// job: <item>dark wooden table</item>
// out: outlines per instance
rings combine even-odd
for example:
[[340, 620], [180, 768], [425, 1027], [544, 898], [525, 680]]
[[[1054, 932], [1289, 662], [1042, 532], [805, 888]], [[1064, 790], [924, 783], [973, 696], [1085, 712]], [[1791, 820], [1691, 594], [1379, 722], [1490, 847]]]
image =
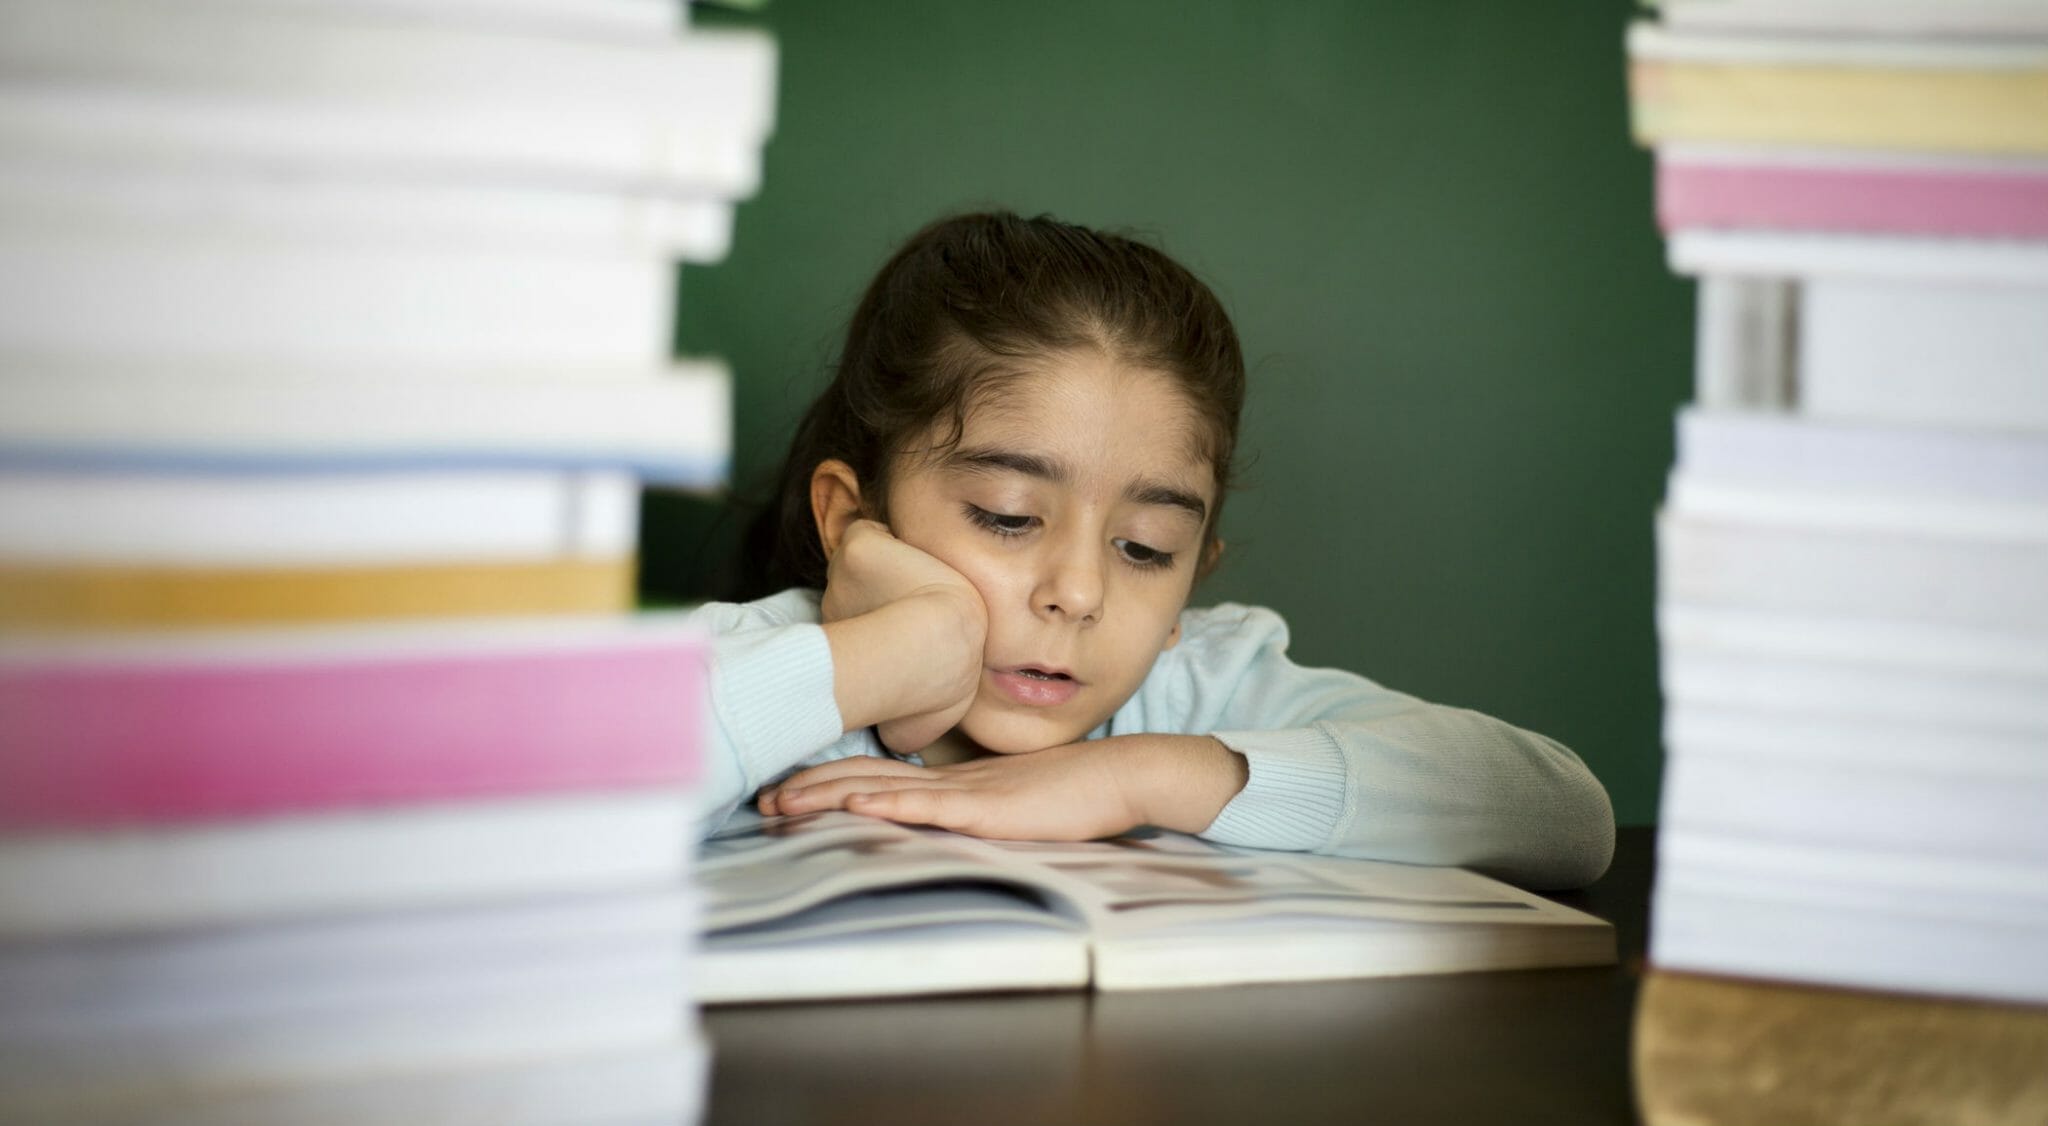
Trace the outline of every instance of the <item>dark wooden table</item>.
[[747, 1124], [1037, 1124], [1122, 1126], [1315, 1122], [1374, 1123], [1634, 1123], [1626, 1050], [1644, 940], [1655, 833], [1623, 828], [1614, 867], [1594, 888], [1554, 898], [1615, 922], [1622, 963], [1615, 967], [1132, 993], [1073, 993], [721, 1008], [704, 1014], [716, 1055], [707, 1126]]

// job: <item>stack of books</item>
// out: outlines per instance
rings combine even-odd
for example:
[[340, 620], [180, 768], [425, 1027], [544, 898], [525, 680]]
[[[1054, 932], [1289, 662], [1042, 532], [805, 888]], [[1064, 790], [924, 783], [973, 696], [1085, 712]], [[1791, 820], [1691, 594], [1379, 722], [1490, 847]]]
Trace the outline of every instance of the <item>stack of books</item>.
[[1659, 607], [1667, 757], [1647, 982], [1638, 1016], [1635, 1073], [1648, 1122], [2040, 1122], [2048, 1113], [2048, 751], [2048, 5], [1997, 0], [1664, 0], [1661, 21], [1632, 27], [1628, 40], [1635, 135], [1655, 150], [1657, 207], [1674, 269], [1699, 279], [1696, 399], [1678, 418], [1678, 455], [1659, 522]]
[[674, 1122], [700, 1109], [707, 1061], [691, 999], [693, 788], [705, 734], [705, 641], [674, 618], [633, 613], [640, 487], [716, 487], [730, 458], [729, 378], [720, 364], [671, 357], [676, 261], [713, 262], [727, 251], [735, 201], [754, 191], [772, 116], [775, 51], [765, 36], [694, 29], [673, 0], [0, 0], [0, 992], [0, 1120], [45, 1122]]

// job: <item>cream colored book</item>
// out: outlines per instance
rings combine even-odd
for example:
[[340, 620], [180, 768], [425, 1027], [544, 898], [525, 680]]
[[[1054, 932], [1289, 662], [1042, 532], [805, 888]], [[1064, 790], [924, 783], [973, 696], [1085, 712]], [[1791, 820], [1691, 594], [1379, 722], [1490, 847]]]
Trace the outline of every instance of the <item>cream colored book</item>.
[[1148, 989], [1605, 964], [1615, 961], [1612, 927], [1599, 919], [1470, 871], [1227, 848], [1175, 833], [1145, 832], [1110, 841], [1069, 844], [988, 841], [836, 813], [741, 821], [709, 839], [699, 857], [698, 882], [706, 897], [705, 936], [698, 965], [699, 999], [708, 1003], [1031, 989]]

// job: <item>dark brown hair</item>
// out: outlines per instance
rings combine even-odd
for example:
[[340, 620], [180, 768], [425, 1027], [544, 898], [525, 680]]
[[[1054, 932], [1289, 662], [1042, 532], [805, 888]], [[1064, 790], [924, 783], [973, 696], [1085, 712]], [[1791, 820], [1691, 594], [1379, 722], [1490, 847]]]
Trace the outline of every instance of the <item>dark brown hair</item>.
[[1228, 489], [1244, 392], [1244, 368], [1237, 336], [1218, 299], [1198, 278], [1160, 251], [1134, 239], [1041, 217], [979, 212], [939, 220], [913, 235], [880, 269], [854, 313], [833, 379], [803, 416], [780, 474], [774, 499], [747, 530], [734, 598], [755, 598], [792, 586], [824, 587], [826, 562], [810, 507], [809, 482], [816, 465], [837, 457], [855, 470], [871, 515], [886, 521], [885, 501], [892, 467], [906, 445], [945, 422], [940, 448], [958, 442], [969, 407], [981, 396], [1029, 376], [1031, 362], [1056, 353], [1092, 348], [1119, 365], [1161, 372], [1175, 378], [1199, 417], [1218, 490], [1201, 557], [1209, 561], [1224, 490]]

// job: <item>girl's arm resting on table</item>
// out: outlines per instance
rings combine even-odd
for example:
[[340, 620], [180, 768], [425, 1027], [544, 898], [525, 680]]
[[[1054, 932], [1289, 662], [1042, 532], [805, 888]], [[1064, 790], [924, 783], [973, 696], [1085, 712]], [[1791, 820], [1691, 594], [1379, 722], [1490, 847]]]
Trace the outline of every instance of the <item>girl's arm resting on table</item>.
[[1583, 887], [1603, 873], [1612, 853], [1613, 819], [1606, 791], [1575, 754], [1554, 741], [1477, 712], [1427, 703], [1341, 670], [1301, 668], [1286, 657], [1286, 625], [1270, 612], [1229, 606], [1189, 629], [1182, 675], [1195, 721], [1247, 760], [1250, 778], [1203, 835], [1223, 843], [1472, 868], [1533, 888]]
[[1203, 835], [1218, 842], [1424, 864], [1467, 867], [1537, 889], [1577, 888], [1597, 880], [1611, 858], [1614, 835], [1612, 812], [1605, 790], [1570, 751], [1547, 739], [1475, 712], [1409, 701], [1412, 711], [1368, 720], [1324, 719], [1301, 728], [1217, 733], [1217, 738], [1243, 755], [1250, 766], [1248, 783]]

